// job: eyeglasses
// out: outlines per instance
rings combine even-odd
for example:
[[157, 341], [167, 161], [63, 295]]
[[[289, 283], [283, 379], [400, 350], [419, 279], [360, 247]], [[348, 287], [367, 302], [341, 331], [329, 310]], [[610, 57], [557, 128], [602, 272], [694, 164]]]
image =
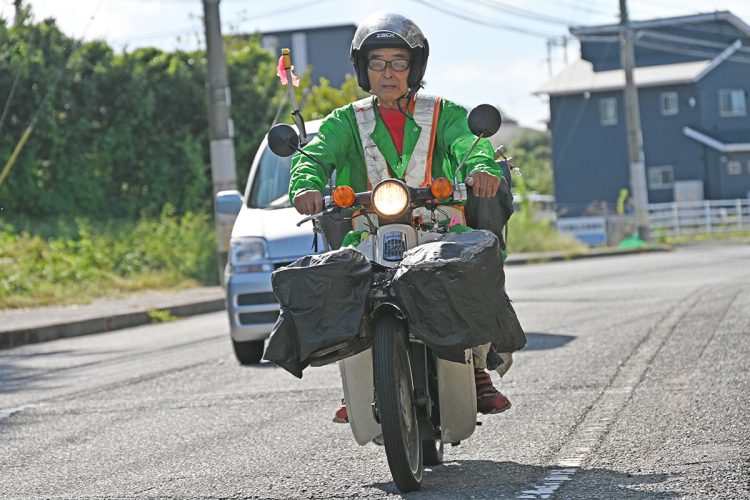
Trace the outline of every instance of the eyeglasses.
[[410, 66], [410, 61], [407, 59], [395, 59], [390, 61], [374, 58], [367, 60], [369, 70], [377, 71], [384, 71], [387, 65], [390, 65], [393, 71], [400, 72], [408, 70]]

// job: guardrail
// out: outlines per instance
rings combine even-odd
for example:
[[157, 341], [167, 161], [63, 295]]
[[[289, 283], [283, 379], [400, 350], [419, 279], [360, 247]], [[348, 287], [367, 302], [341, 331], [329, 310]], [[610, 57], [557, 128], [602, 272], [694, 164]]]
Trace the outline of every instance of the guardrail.
[[660, 235], [676, 236], [745, 230], [750, 230], [750, 199], [738, 199], [734, 200], [710, 200], [691, 202], [681, 202], [649, 204], [649, 230], [652, 237]]

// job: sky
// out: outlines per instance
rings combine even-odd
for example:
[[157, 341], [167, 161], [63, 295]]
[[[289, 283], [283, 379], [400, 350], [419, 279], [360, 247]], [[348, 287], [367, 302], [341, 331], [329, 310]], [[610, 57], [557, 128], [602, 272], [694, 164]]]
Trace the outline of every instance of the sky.
[[[345, 0], [220, 0], [220, 13], [224, 34], [271, 31], [345, 24], [356, 24], [373, 11], [380, 10], [403, 14], [418, 24], [430, 43], [430, 54], [426, 76], [426, 92], [442, 96], [468, 107], [487, 102], [499, 106], [505, 115], [528, 127], [543, 129], [550, 114], [546, 98], [532, 94], [556, 73], [578, 58], [578, 47], [574, 40], [568, 40], [566, 49], [562, 42], [570, 26], [609, 24], [619, 22], [619, 0], [413, 0], [379, 0], [372, 2]], [[167, 50], [178, 48], [188, 50], [205, 46], [202, 18], [203, 6], [200, 0], [26, 0], [32, 7], [35, 19], [54, 18], [65, 33], [75, 38], [104, 40], [119, 51], [151, 46]], [[638, 20], [729, 10], [750, 25], [750, 0], [628, 0], [630, 19]], [[13, 0], [0, 0], [0, 18], [13, 19]], [[548, 51], [548, 41], [554, 42]]]

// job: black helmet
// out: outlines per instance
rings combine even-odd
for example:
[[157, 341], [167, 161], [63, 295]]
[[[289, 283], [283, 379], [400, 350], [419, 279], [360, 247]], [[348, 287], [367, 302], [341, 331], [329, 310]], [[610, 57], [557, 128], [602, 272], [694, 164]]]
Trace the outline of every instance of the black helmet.
[[368, 51], [376, 48], [395, 47], [408, 49], [411, 53], [410, 69], [407, 81], [409, 87], [414, 88], [420, 83], [425, 74], [429, 52], [429, 46], [427, 40], [417, 25], [409, 19], [398, 14], [386, 13], [376, 13], [367, 17], [358, 27], [353, 38], [350, 51], [350, 59], [354, 67], [357, 77], [359, 86], [366, 91], [370, 91], [371, 88], [367, 72], [367, 63], [366, 56]]

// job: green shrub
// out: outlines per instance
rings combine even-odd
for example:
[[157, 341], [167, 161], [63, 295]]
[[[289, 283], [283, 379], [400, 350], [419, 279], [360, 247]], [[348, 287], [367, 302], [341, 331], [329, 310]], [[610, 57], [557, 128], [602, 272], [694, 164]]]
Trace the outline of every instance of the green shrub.
[[511, 217], [509, 225], [508, 248], [508, 253], [560, 251], [571, 254], [586, 252], [586, 247], [575, 239], [569, 236], [559, 233], [552, 222], [547, 219], [535, 220], [533, 214], [529, 215], [519, 212]]
[[86, 219], [58, 222], [46, 221], [38, 224], [39, 232], [35, 231], [36, 225], [30, 220], [0, 225], [0, 308], [86, 301], [102, 295], [116, 295], [130, 291], [143, 289], [179, 287], [218, 283], [215, 242], [213, 225], [208, 215], [192, 213], [177, 216], [171, 206], [167, 205], [158, 220], [146, 219], [135, 222], [111, 221], [104, 223], [94, 223]]

